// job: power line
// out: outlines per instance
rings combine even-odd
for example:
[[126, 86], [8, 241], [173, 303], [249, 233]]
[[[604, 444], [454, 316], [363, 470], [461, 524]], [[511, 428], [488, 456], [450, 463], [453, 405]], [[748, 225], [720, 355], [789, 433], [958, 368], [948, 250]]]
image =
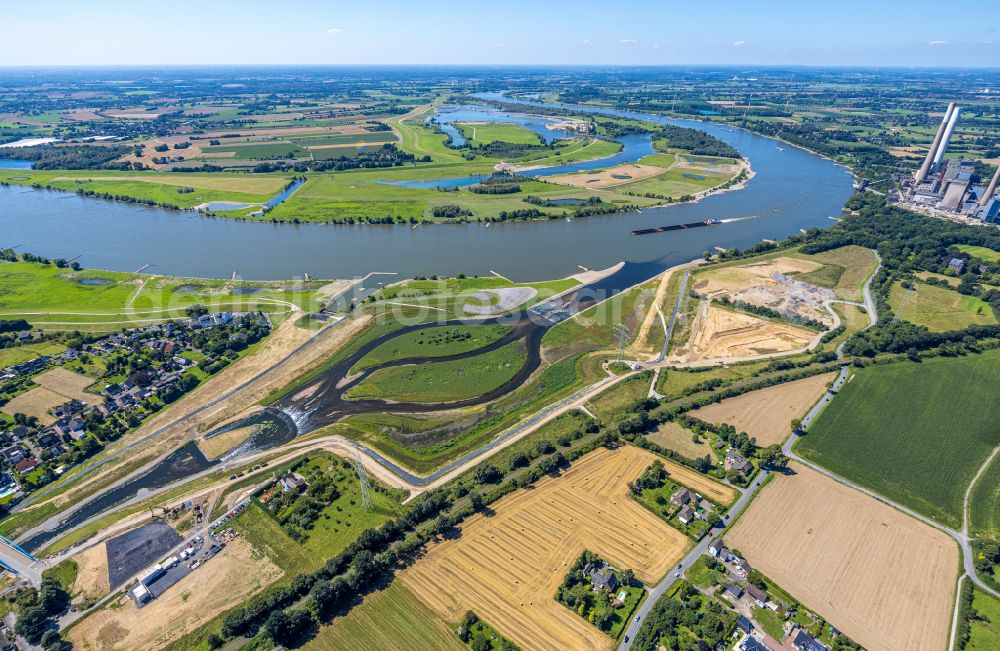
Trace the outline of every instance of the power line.
[[360, 449], [355, 446], [354, 453], [354, 468], [359, 480], [361, 488], [361, 495], [362, 505], [365, 511], [370, 511], [372, 507], [370, 493], [370, 487], [368, 474], [366, 469], [362, 462]]

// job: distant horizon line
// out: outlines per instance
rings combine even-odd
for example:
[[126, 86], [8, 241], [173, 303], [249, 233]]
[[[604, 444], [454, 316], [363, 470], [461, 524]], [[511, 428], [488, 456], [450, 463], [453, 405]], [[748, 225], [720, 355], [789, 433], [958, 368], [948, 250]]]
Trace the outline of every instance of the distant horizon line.
[[125, 69], [138, 70], [151, 68], [162, 69], [219, 68], [415, 68], [443, 68], [466, 69], [486, 68], [507, 69], [540, 68], [585, 69], [604, 68], [671, 68], [690, 67], [713, 68], [818, 69], [907, 70], [955, 70], [1000, 71], [1000, 65], [903, 65], [861, 64], [731, 63], [614, 63], [592, 64], [558, 63], [259, 63], [155, 63], [133, 64], [0, 64], [0, 70], [77, 69]]

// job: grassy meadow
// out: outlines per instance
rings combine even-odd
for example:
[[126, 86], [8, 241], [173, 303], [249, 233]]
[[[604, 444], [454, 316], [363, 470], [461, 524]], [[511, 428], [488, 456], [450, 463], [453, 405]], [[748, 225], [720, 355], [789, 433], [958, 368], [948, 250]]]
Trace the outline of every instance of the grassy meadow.
[[890, 305], [899, 318], [927, 328], [934, 333], [962, 329], [972, 325], [991, 325], [998, 322], [990, 305], [978, 297], [966, 295], [950, 289], [915, 281], [913, 290], [904, 289], [898, 281], [891, 288], [889, 299]]

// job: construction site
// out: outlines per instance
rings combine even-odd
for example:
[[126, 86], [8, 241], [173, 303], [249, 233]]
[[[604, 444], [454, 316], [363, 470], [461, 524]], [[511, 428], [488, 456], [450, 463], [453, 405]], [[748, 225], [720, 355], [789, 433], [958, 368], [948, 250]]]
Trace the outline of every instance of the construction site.
[[989, 182], [984, 184], [976, 173], [976, 161], [967, 158], [944, 159], [963, 108], [952, 101], [946, 110], [926, 157], [913, 179], [904, 178], [900, 201], [905, 207], [946, 217], [960, 217], [984, 223], [997, 223], [1000, 219], [1000, 199], [996, 197], [997, 186], [1000, 181], [1000, 166], [995, 172]]

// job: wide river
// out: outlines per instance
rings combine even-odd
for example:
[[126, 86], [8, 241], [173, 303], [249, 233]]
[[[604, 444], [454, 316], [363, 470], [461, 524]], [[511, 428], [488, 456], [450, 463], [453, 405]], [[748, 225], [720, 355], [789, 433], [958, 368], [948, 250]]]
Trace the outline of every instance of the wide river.
[[[852, 178], [846, 169], [808, 152], [748, 132], [710, 123], [669, 121], [702, 129], [734, 146], [749, 159], [756, 175], [744, 189], [715, 195], [694, 203], [586, 219], [484, 224], [424, 225], [420, 226], [287, 224], [238, 221], [78, 197], [74, 194], [17, 187], [0, 187], [0, 245], [51, 257], [76, 258], [86, 267], [130, 271], [149, 265], [148, 272], [184, 276], [227, 278], [235, 271], [245, 279], [289, 279], [306, 273], [315, 278], [353, 278], [372, 272], [396, 272], [402, 277], [421, 275], [487, 274], [494, 271], [519, 281], [555, 278], [578, 272], [580, 266], [601, 269], [626, 260], [637, 281], [666, 267], [698, 257], [707, 249], [750, 246], [764, 239], [781, 239], [807, 227], [829, 227], [852, 192]], [[630, 235], [631, 230], [673, 224], [746, 218], [710, 227], [639, 236]], [[630, 116], [665, 122], [661, 116], [628, 112]], [[621, 112], [581, 107], [585, 111], [616, 114]]]

